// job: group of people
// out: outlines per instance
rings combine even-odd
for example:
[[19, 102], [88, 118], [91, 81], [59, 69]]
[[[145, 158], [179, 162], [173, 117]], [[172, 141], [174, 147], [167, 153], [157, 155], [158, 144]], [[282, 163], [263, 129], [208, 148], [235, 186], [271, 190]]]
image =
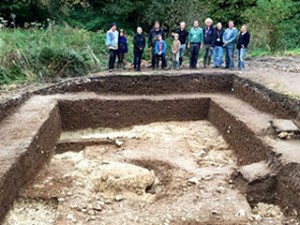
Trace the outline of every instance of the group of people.
[[[198, 61], [200, 49], [204, 50], [203, 67], [205, 68], [210, 66], [212, 57], [215, 68], [223, 68], [223, 53], [225, 50], [225, 68], [232, 70], [234, 69], [234, 56], [235, 48], [238, 48], [238, 67], [241, 71], [245, 69], [245, 60], [246, 50], [250, 41], [250, 34], [247, 30], [247, 25], [242, 25], [240, 33], [235, 27], [233, 21], [228, 21], [228, 27], [225, 31], [220, 21], [214, 28], [212, 19], [208, 18], [205, 21], [205, 27], [200, 29], [198, 20], [193, 22], [193, 27], [187, 32], [185, 22], [181, 22], [179, 29], [173, 33], [173, 43], [171, 48], [173, 57], [173, 68], [179, 70], [181, 67], [183, 62], [186, 49], [190, 49], [189, 69], [196, 69]], [[117, 30], [116, 24], [114, 22], [111, 28], [106, 35], [106, 45], [109, 51], [109, 72], [113, 71], [116, 59], [118, 55], [118, 68], [124, 67], [124, 56], [128, 51], [128, 45], [124, 30], [120, 30], [120, 34]], [[159, 64], [159, 60], [161, 60], [162, 69], [167, 69], [167, 44], [165, 41], [165, 34], [158, 21], [156, 21], [153, 28], [149, 33], [148, 38], [148, 48], [151, 53], [151, 65], [152, 69], [158, 68]], [[133, 62], [135, 71], [141, 71], [141, 62], [145, 47], [146, 47], [146, 38], [141, 27], [138, 27], [133, 39], [134, 51], [134, 62]]]

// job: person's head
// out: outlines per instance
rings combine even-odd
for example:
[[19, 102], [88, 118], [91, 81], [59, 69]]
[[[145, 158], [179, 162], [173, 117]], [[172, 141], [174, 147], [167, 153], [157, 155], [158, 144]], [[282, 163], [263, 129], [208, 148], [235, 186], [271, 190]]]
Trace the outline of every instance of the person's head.
[[228, 26], [231, 30], [234, 26], [234, 22], [233, 21], [229, 21], [228, 24]]
[[212, 19], [211, 18], [207, 18], [205, 21], [205, 25], [208, 27], [210, 27], [213, 23]]
[[137, 29], [137, 33], [140, 34], [142, 34], [143, 31], [141, 27], [138, 27]]
[[243, 24], [245, 25], [242, 25], [241, 30], [243, 33], [247, 32], [247, 25]]
[[182, 21], [180, 24], [180, 29], [184, 30], [186, 25], [186, 23]]
[[157, 35], [158, 42], [159, 41], [163, 40], [162, 39], [162, 35], [158, 34], [160, 35]]
[[174, 35], [174, 39], [177, 40], [179, 39], [179, 34], [175, 33]]
[[155, 21], [154, 27], [156, 30], [160, 29], [160, 22], [159, 21]]
[[195, 20], [193, 24], [194, 28], [198, 28], [199, 27], [199, 23], [198, 20]]
[[117, 28], [117, 24], [116, 23], [112, 23], [111, 28], [112, 31], [116, 31]]
[[218, 30], [221, 30], [222, 28], [222, 23], [220, 22], [218, 22], [216, 26]]
[[119, 33], [119, 35], [122, 36], [120, 37], [125, 36], [125, 32], [122, 28]]

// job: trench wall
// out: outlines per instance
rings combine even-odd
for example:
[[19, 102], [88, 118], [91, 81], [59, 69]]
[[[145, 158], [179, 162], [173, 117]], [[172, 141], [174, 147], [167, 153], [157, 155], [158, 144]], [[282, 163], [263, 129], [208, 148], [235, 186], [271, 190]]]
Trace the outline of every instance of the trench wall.
[[[16, 146], [19, 150], [11, 148], [12, 156], [1, 159], [0, 178], [0, 224], [6, 214], [13, 204], [18, 195], [19, 190], [36, 175], [39, 170], [51, 157], [56, 146], [56, 142], [61, 133], [61, 124], [59, 108], [56, 106], [49, 112], [49, 116], [41, 125], [38, 130], [35, 131], [35, 135], [24, 140], [23, 144], [20, 146]], [[4, 151], [8, 151], [8, 149], [3, 149]], [[17, 150], [19, 153], [15, 154]]]

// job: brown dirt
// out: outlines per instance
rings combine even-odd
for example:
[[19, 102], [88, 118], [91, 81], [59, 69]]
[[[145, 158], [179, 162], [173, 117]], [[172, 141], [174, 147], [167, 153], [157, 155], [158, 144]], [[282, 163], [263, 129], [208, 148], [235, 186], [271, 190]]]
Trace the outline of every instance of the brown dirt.
[[[78, 224], [215, 224], [280, 224], [284, 219], [282, 214], [267, 216], [260, 215], [259, 220], [257, 220], [246, 199], [229, 181], [231, 172], [236, 166], [237, 160], [233, 153], [215, 128], [209, 123], [205, 121], [196, 121], [192, 122], [165, 122], [133, 127], [122, 132], [124, 144], [120, 147], [103, 145], [86, 147], [82, 152], [69, 152], [54, 156], [50, 163], [41, 171], [32, 184], [28, 186], [22, 191], [21, 196], [28, 198], [59, 199], [57, 219], [53, 224], [57, 225]], [[92, 174], [102, 163], [117, 162], [131, 163], [154, 171], [159, 181], [152, 192], [154, 203], [123, 196], [111, 198], [104, 193], [96, 193], [91, 186]], [[195, 179], [195, 183], [189, 183], [190, 178]], [[98, 204], [101, 208], [96, 210]], [[72, 138], [75, 134], [69, 134]]]

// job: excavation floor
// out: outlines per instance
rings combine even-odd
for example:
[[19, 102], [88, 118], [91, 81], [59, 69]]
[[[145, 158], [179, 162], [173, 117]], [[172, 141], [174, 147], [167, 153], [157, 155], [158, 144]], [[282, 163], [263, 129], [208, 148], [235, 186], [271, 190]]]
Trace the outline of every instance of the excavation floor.
[[[42, 169], [32, 183], [26, 186], [21, 192], [22, 199], [16, 202], [14, 207], [7, 216], [5, 225], [27, 225], [37, 224], [42, 225], [95, 224], [131, 224], [215, 224], [281, 224], [286, 220], [278, 207], [271, 205], [259, 204], [258, 208], [251, 209], [245, 197], [239, 193], [230, 179], [233, 169], [237, 167], [237, 158], [216, 129], [208, 121], [195, 121], [191, 122], [162, 122], [130, 127], [119, 130], [104, 128], [93, 130], [63, 133], [61, 139], [87, 139], [92, 138], [117, 140], [115, 144], [108, 144], [89, 146], [78, 152], [66, 152], [53, 156], [51, 162]], [[155, 173], [156, 181], [142, 192], [127, 191], [121, 188], [120, 193], [105, 191], [103, 192], [95, 189], [95, 182], [104, 165], [112, 165], [116, 163], [119, 165], [134, 165]], [[120, 176], [125, 176], [129, 169], [125, 166]], [[36, 209], [27, 213], [21, 208]], [[112, 179], [108, 173], [106, 180]], [[55, 219], [53, 219], [53, 211], [55, 211]], [[130, 167], [133, 171], [135, 167]], [[135, 182], [139, 182], [139, 178]]]

